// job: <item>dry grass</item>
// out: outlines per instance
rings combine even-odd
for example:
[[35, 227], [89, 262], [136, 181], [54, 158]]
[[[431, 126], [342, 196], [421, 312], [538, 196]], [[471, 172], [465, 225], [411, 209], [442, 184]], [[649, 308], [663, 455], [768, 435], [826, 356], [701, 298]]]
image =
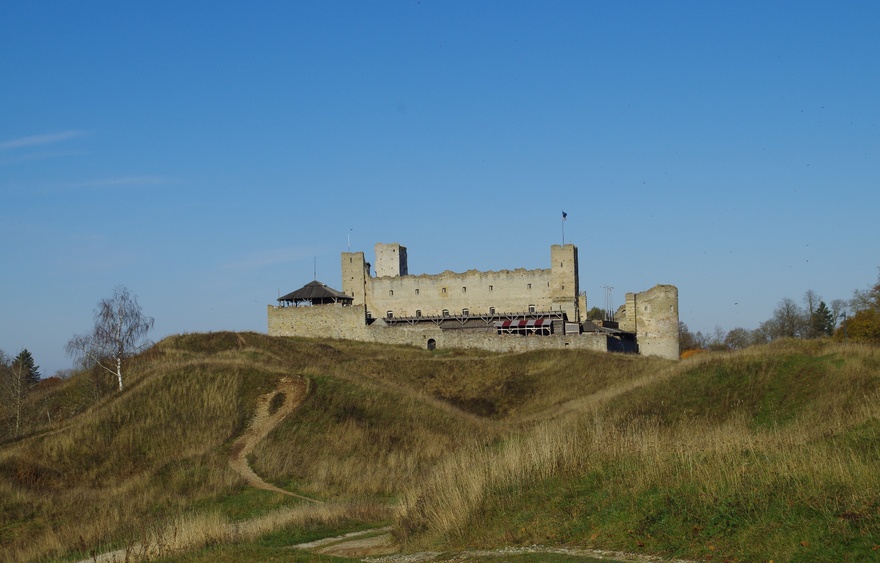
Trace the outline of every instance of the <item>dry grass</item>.
[[210, 512], [175, 517], [168, 523], [144, 528], [142, 540], [127, 544], [124, 548], [112, 552], [92, 553], [85, 561], [109, 562], [124, 561], [145, 561], [163, 558], [217, 544], [250, 542], [280, 529], [320, 524], [332, 526], [349, 520], [372, 521], [388, 518], [388, 509], [382, 506], [362, 504], [354, 505], [333, 503], [316, 506], [302, 506], [275, 510], [244, 522], [233, 522], [218, 512]]
[[[821, 344], [786, 343], [766, 350], [750, 350], [738, 355], [705, 355], [639, 382], [607, 389], [601, 401], [579, 401], [582, 411], [573, 410], [495, 448], [473, 447], [447, 460], [423, 483], [408, 491], [397, 527], [402, 539], [422, 544], [436, 542], [461, 544], [547, 541], [557, 532], [548, 528], [576, 528], [571, 516], [592, 511], [592, 523], [567, 540], [601, 545], [603, 536], [616, 545], [641, 533], [641, 547], [676, 517], [701, 532], [707, 525], [719, 545], [727, 537], [731, 554], [767, 555], [759, 550], [783, 534], [773, 532], [763, 544], [742, 531], [752, 525], [778, 525], [789, 532], [815, 533], [819, 542], [834, 543], [823, 530], [831, 520], [841, 537], [858, 536], [880, 530], [880, 476], [875, 469], [880, 458], [880, 352], [870, 348], [847, 349]], [[652, 538], [659, 549], [688, 551], [689, 534], [677, 538]], [[519, 537], [503, 530], [528, 513], [536, 530]], [[694, 380], [704, 377], [716, 392], [728, 393], [727, 401], [718, 401]], [[556, 501], [555, 508], [535, 506], [536, 489]], [[573, 482], [591, 491], [592, 497], [568, 496]], [[665, 521], [656, 529], [646, 519], [650, 513]], [[799, 542], [792, 542], [784, 553], [791, 557]], [[709, 374], [729, 380], [726, 388]], [[777, 397], [780, 381], [788, 390]], [[832, 544], [825, 553], [840, 554]], [[733, 528], [715, 529], [723, 521]]]
[[[514, 413], [538, 400], [557, 401], [558, 397], [532, 385], [520, 388], [503, 385], [505, 374], [540, 379], [553, 361], [545, 357], [523, 362], [484, 353], [452, 353], [440, 356], [416, 349], [351, 343], [269, 338], [254, 334], [219, 333], [170, 337], [129, 367], [128, 385], [123, 393], [112, 395], [26, 439], [0, 448], [0, 492], [0, 540], [4, 560], [24, 560], [145, 545], [144, 533], [164, 529], [179, 518], [196, 518], [191, 509], [200, 505], [206, 514], [217, 499], [236, 498], [246, 492], [240, 479], [226, 466], [227, 450], [246, 425], [257, 396], [273, 388], [278, 377], [293, 373], [310, 378], [312, 390], [305, 404], [253, 451], [251, 462], [259, 474], [287, 488], [325, 500], [355, 502], [368, 497], [392, 500], [425, 477], [443, 457], [470, 443], [491, 444], [516, 428]], [[64, 383], [55, 397], [71, 397], [87, 374]], [[478, 415], [485, 405], [493, 413], [489, 419]], [[494, 390], [483, 404], [473, 402]]]
[[[169, 337], [131, 366], [128, 389], [87, 407], [68, 408], [77, 415], [56, 421], [30, 437], [0, 447], [0, 560], [33, 560], [114, 550], [151, 557], [220, 542], [244, 542], [308, 518], [376, 521], [388, 517], [387, 506], [398, 506], [397, 535], [411, 544], [476, 545], [565, 542], [621, 549], [634, 538], [658, 552], [702, 557], [694, 545], [710, 538], [716, 550], [744, 560], [768, 553], [745, 549], [748, 544], [776, 545], [779, 561], [792, 554], [786, 542], [791, 529], [816, 520], [845, 537], [878, 532], [880, 356], [877, 349], [787, 341], [734, 354], [706, 353], [675, 364], [646, 358], [571, 351], [500, 355], [469, 351], [436, 354], [410, 348], [346, 342], [275, 338], [254, 334], [219, 333]], [[252, 451], [250, 462], [259, 475], [285, 488], [326, 501], [323, 516], [278, 495], [247, 489], [227, 465], [229, 447], [246, 426], [258, 396], [274, 388], [278, 379], [291, 373], [309, 378], [311, 390], [304, 404]], [[76, 377], [40, 400], [81, 397]]]

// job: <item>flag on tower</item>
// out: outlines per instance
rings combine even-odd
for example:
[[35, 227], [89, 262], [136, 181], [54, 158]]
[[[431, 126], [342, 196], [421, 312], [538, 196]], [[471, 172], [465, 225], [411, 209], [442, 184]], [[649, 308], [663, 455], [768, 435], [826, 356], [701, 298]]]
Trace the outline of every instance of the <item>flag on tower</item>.
[[567, 218], [567, 213], [563, 211], [562, 212], [562, 219], [564, 222]]

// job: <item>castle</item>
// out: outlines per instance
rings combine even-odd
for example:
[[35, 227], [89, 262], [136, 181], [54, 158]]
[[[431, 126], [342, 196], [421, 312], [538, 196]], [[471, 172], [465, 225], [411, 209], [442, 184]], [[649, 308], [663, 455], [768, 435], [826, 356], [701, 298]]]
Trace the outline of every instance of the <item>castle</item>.
[[409, 275], [406, 247], [396, 243], [377, 243], [375, 247], [375, 274], [363, 252], [342, 252], [342, 291], [337, 291], [316, 280], [278, 299], [278, 305], [268, 305], [268, 334], [282, 336], [322, 337], [413, 345], [425, 348], [479, 348], [501, 352], [556, 348], [569, 348], [629, 352], [675, 359], [679, 357], [678, 289], [671, 285], [659, 285], [640, 293], [627, 293], [624, 304], [615, 312], [614, 320], [587, 320], [586, 296], [579, 291], [578, 250], [573, 244], [551, 245], [549, 269], [450, 272], [433, 275]]

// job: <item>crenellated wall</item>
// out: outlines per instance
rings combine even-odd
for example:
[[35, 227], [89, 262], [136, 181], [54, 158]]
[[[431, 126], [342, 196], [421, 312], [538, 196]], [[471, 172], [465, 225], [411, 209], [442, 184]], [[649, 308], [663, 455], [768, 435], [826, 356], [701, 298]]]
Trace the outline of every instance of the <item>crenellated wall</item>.
[[368, 314], [374, 318], [388, 317], [389, 312], [396, 317], [442, 316], [444, 311], [453, 316], [462, 314], [466, 309], [470, 315], [526, 312], [532, 308], [537, 311], [564, 311], [570, 321], [578, 322], [579, 316], [577, 250], [573, 244], [551, 246], [551, 268], [530, 270], [523, 269], [492, 271], [471, 270], [463, 273], [447, 271], [434, 275], [407, 275], [406, 264], [406, 249], [396, 243], [388, 244], [378, 243], [376, 247], [376, 277], [370, 276], [368, 263], [364, 262], [363, 253], [342, 253], [343, 292], [354, 297], [354, 304], [366, 304]]
[[[428, 347], [429, 341], [437, 348], [478, 348], [495, 351], [521, 351], [546, 348], [572, 348], [610, 351], [634, 351], [636, 343], [641, 354], [678, 359], [678, 289], [671, 285], [659, 285], [645, 292], [626, 294], [626, 302], [617, 312], [620, 330], [633, 334], [613, 336], [600, 332], [578, 332], [578, 323], [584, 320], [587, 306], [586, 297], [579, 292], [578, 251], [573, 244], [551, 246], [550, 268], [489, 271], [470, 270], [462, 273], [447, 271], [434, 275], [408, 275], [407, 248], [397, 243], [380, 243], [375, 246], [376, 272], [374, 276], [363, 252], [345, 252], [341, 254], [342, 292], [352, 297], [352, 305], [334, 304], [292, 307], [268, 306], [268, 330], [270, 335], [321, 337], [401, 344]], [[564, 312], [567, 328], [556, 327], [551, 335], [499, 334], [490, 321], [507, 313], [529, 313]], [[462, 324], [460, 328], [441, 327], [430, 320], [385, 323], [386, 317], [443, 317], [446, 311], [450, 317], [476, 317], [488, 315], [485, 325], [474, 328]], [[569, 323], [573, 323], [574, 333], [568, 332]]]

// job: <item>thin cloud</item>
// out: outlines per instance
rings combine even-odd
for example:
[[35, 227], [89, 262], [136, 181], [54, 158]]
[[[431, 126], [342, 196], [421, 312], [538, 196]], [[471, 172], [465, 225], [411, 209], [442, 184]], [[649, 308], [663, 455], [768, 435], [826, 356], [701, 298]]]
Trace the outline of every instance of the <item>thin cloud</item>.
[[161, 176], [122, 176], [79, 182], [68, 184], [65, 187], [73, 189], [92, 188], [108, 188], [119, 187], [142, 186], [152, 186], [167, 185], [176, 181], [172, 178]]
[[4, 165], [8, 165], [21, 162], [45, 160], [62, 157], [73, 156], [77, 156], [87, 154], [86, 151], [78, 150], [53, 150], [48, 152], [22, 153], [18, 153], [10, 152], [5, 154], [8, 156], [0, 156], [0, 166]]
[[70, 130], [61, 132], [29, 136], [2, 142], [0, 142], [0, 150], [10, 150], [27, 147], [40, 146], [52, 144], [78, 137], [85, 136], [87, 133], [83, 131]]

